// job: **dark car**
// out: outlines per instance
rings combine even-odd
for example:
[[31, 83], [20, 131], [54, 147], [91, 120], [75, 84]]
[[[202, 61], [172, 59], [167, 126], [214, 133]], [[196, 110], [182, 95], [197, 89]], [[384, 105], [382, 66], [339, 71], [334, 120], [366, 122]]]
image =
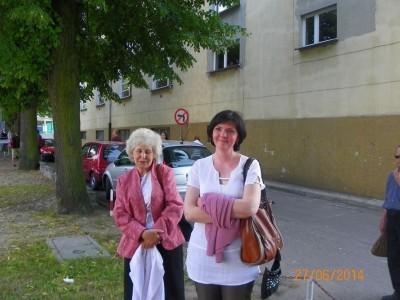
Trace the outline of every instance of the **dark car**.
[[47, 139], [43, 139], [43, 145], [40, 149], [40, 157], [41, 161], [49, 162], [53, 162], [55, 159], [55, 144], [54, 139], [49, 139], [45, 138]]
[[[192, 166], [196, 160], [209, 156], [211, 153], [205, 146], [192, 142], [167, 140], [162, 143], [162, 156], [158, 160], [171, 167], [174, 173], [178, 192], [184, 197], [186, 190], [186, 186], [188, 175]], [[103, 185], [105, 188], [106, 196], [106, 200], [110, 200], [110, 190], [115, 191], [117, 180], [119, 176], [132, 169], [134, 166], [130, 160], [125, 150], [124, 150], [115, 161], [108, 166], [105, 171], [103, 177]]]
[[125, 147], [125, 143], [121, 142], [105, 141], [98, 141], [94, 142], [89, 142], [85, 144], [82, 148], [81, 155], [82, 159], [83, 169], [85, 179], [89, 182], [89, 186], [94, 190], [98, 189], [102, 187], [102, 180], [103, 174], [107, 166], [115, 160], [121, 153]]

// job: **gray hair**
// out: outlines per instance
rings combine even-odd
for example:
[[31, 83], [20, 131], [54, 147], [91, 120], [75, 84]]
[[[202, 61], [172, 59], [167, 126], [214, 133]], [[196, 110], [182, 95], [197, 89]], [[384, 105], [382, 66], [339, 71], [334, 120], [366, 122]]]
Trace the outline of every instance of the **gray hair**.
[[145, 128], [139, 128], [132, 132], [128, 139], [126, 143], [126, 150], [129, 157], [133, 162], [132, 151], [139, 145], [144, 145], [151, 146], [154, 154], [154, 159], [157, 160], [161, 156], [162, 148], [162, 141], [160, 135], [152, 130]]

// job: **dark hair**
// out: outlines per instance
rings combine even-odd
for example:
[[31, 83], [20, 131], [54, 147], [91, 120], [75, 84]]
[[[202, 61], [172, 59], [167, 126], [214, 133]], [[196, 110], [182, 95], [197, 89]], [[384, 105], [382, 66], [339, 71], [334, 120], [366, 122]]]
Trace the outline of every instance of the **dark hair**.
[[212, 137], [213, 129], [219, 124], [223, 123], [230, 122], [234, 123], [236, 130], [238, 134], [238, 139], [234, 146], [234, 151], [239, 151], [241, 143], [243, 142], [247, 134], [244, 121], [240, 114], [238, 112], [230, 110], [225, 110], [216, 114], [212, 119], [209, 124], [207, 128], [207, 135], [210, 140], [212, 145], [215, 146]]

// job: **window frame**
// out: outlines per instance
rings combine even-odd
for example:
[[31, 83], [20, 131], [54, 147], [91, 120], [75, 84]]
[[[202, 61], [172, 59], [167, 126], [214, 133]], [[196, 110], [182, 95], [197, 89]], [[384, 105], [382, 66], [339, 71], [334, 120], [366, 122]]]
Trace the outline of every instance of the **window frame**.
[[80, 101], [80, 111], [85, 111], [89, 108], [87, 108], [87, 103], [85, 101], [81, 100]]
[[[337, 14], [338, 10], [337, 9], [337, 5], [335, 4], [303, 15], [301, 17], [301, 45], [299, 49], [315, 47], [319, 45], [337, 42], [338, 38], [338, 29]], [[336, 13], [336, 36], [337, 37], [322, 41], [319, 40], [320, 27], [319, 18], [321, 14], [325, 13], [335, 11]], [[307, 19], [313, 17], [314, 42], [310, 44], [306, 44], [307, 30]]]
[[[213, 68], [212, 72], [216, 72], [221, 71], [228, 69], [236, 68], [240, 67], [240, 53], [241, 39], [239, 38], [240, 39], [236, 39], [236, 43], [232, 46], [226, 49], [223, 53], [223, 57], [224, 61], [223, 66], [222, 68], [218, 68], [217, 63], [217, 57], [222, 54], [221, 53], [213, 52]], [[231, 49], [234, 47], [238, 47], [239, 52], [238, 57], [238, 63], [234, 64], [228, 65], [228, 53], [229, 49]]]
[[[129, 82], [129, 79], [121, 77], [119, 81], [118, 87], [119, 91], [118, 92], [120, 99], [126, 99], [131, 97], [131, 86]], [[127, 93], [125, 96], [124, 93], [127, 92]], [[125, 89], [124, 86], [127, 86]]]
[[99, 90], [96, 89], [94, 92], [94, 96], [96, 103], [96, 107], [104, 106], [105, 104], [104, 98], [102, 96]]
[[[172, 88], [172, 84], [170, 80], [171, 79], [165, 78], [167, 79], [154, 79], [154, 76], [151, 82], [151, 91], [155, 91], [168, 88]], [[167, 82], [167, 84], [163, 86], [158, 87], [156, 86], [158, 82], [163, 81], [161, 80], [166, 80]]]

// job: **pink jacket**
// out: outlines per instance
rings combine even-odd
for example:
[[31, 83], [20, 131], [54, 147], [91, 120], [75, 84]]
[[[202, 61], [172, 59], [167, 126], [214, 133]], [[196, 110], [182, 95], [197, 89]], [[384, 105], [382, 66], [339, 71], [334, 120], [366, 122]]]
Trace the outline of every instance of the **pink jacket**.
[[[134, 168], [121, 176], [118, 180], [116, 191], [116, 200], [113, 212], [114, 219], [116, 224], [122, 232], [122, 236], [116, 252], [122, 257], [131, 258], [141, 242], [141, 234], [145, 230], [146, 218], [146, 211], [143, 197], [140, 186], [140, 179], [138, 171]], [[161, 244], [166, 250], [171, 250], [184, 243], [184, 238], [178, 225], [183, 213], [183, 202], [177, 190], [173, 170], [162, 164], [163, 184], [163, 189], [157, 179], [156, 163], [152, 164], [151, 171], [152, 189], [151, 208], [154, 224], [153, 228], [157, 229], [161, 229], [165, 232], [161, 236]]]
[[207, 223], [205, 226], [205, 232], [207, 243], [207, 255], [210, 256], [215, 255], [216, 262], [219, 263], [223, 261], [223, 254], [225, 247], [232, 243], [235, 239], [239, 237], [240, 219], [232, 218], [231, 216], [234, 200], [230, 197], [217, 193], [205, 193], [201, 198], [202, 203], [201, 207], [202, 211], [206, 212], [212, 219], [214, 223]]

